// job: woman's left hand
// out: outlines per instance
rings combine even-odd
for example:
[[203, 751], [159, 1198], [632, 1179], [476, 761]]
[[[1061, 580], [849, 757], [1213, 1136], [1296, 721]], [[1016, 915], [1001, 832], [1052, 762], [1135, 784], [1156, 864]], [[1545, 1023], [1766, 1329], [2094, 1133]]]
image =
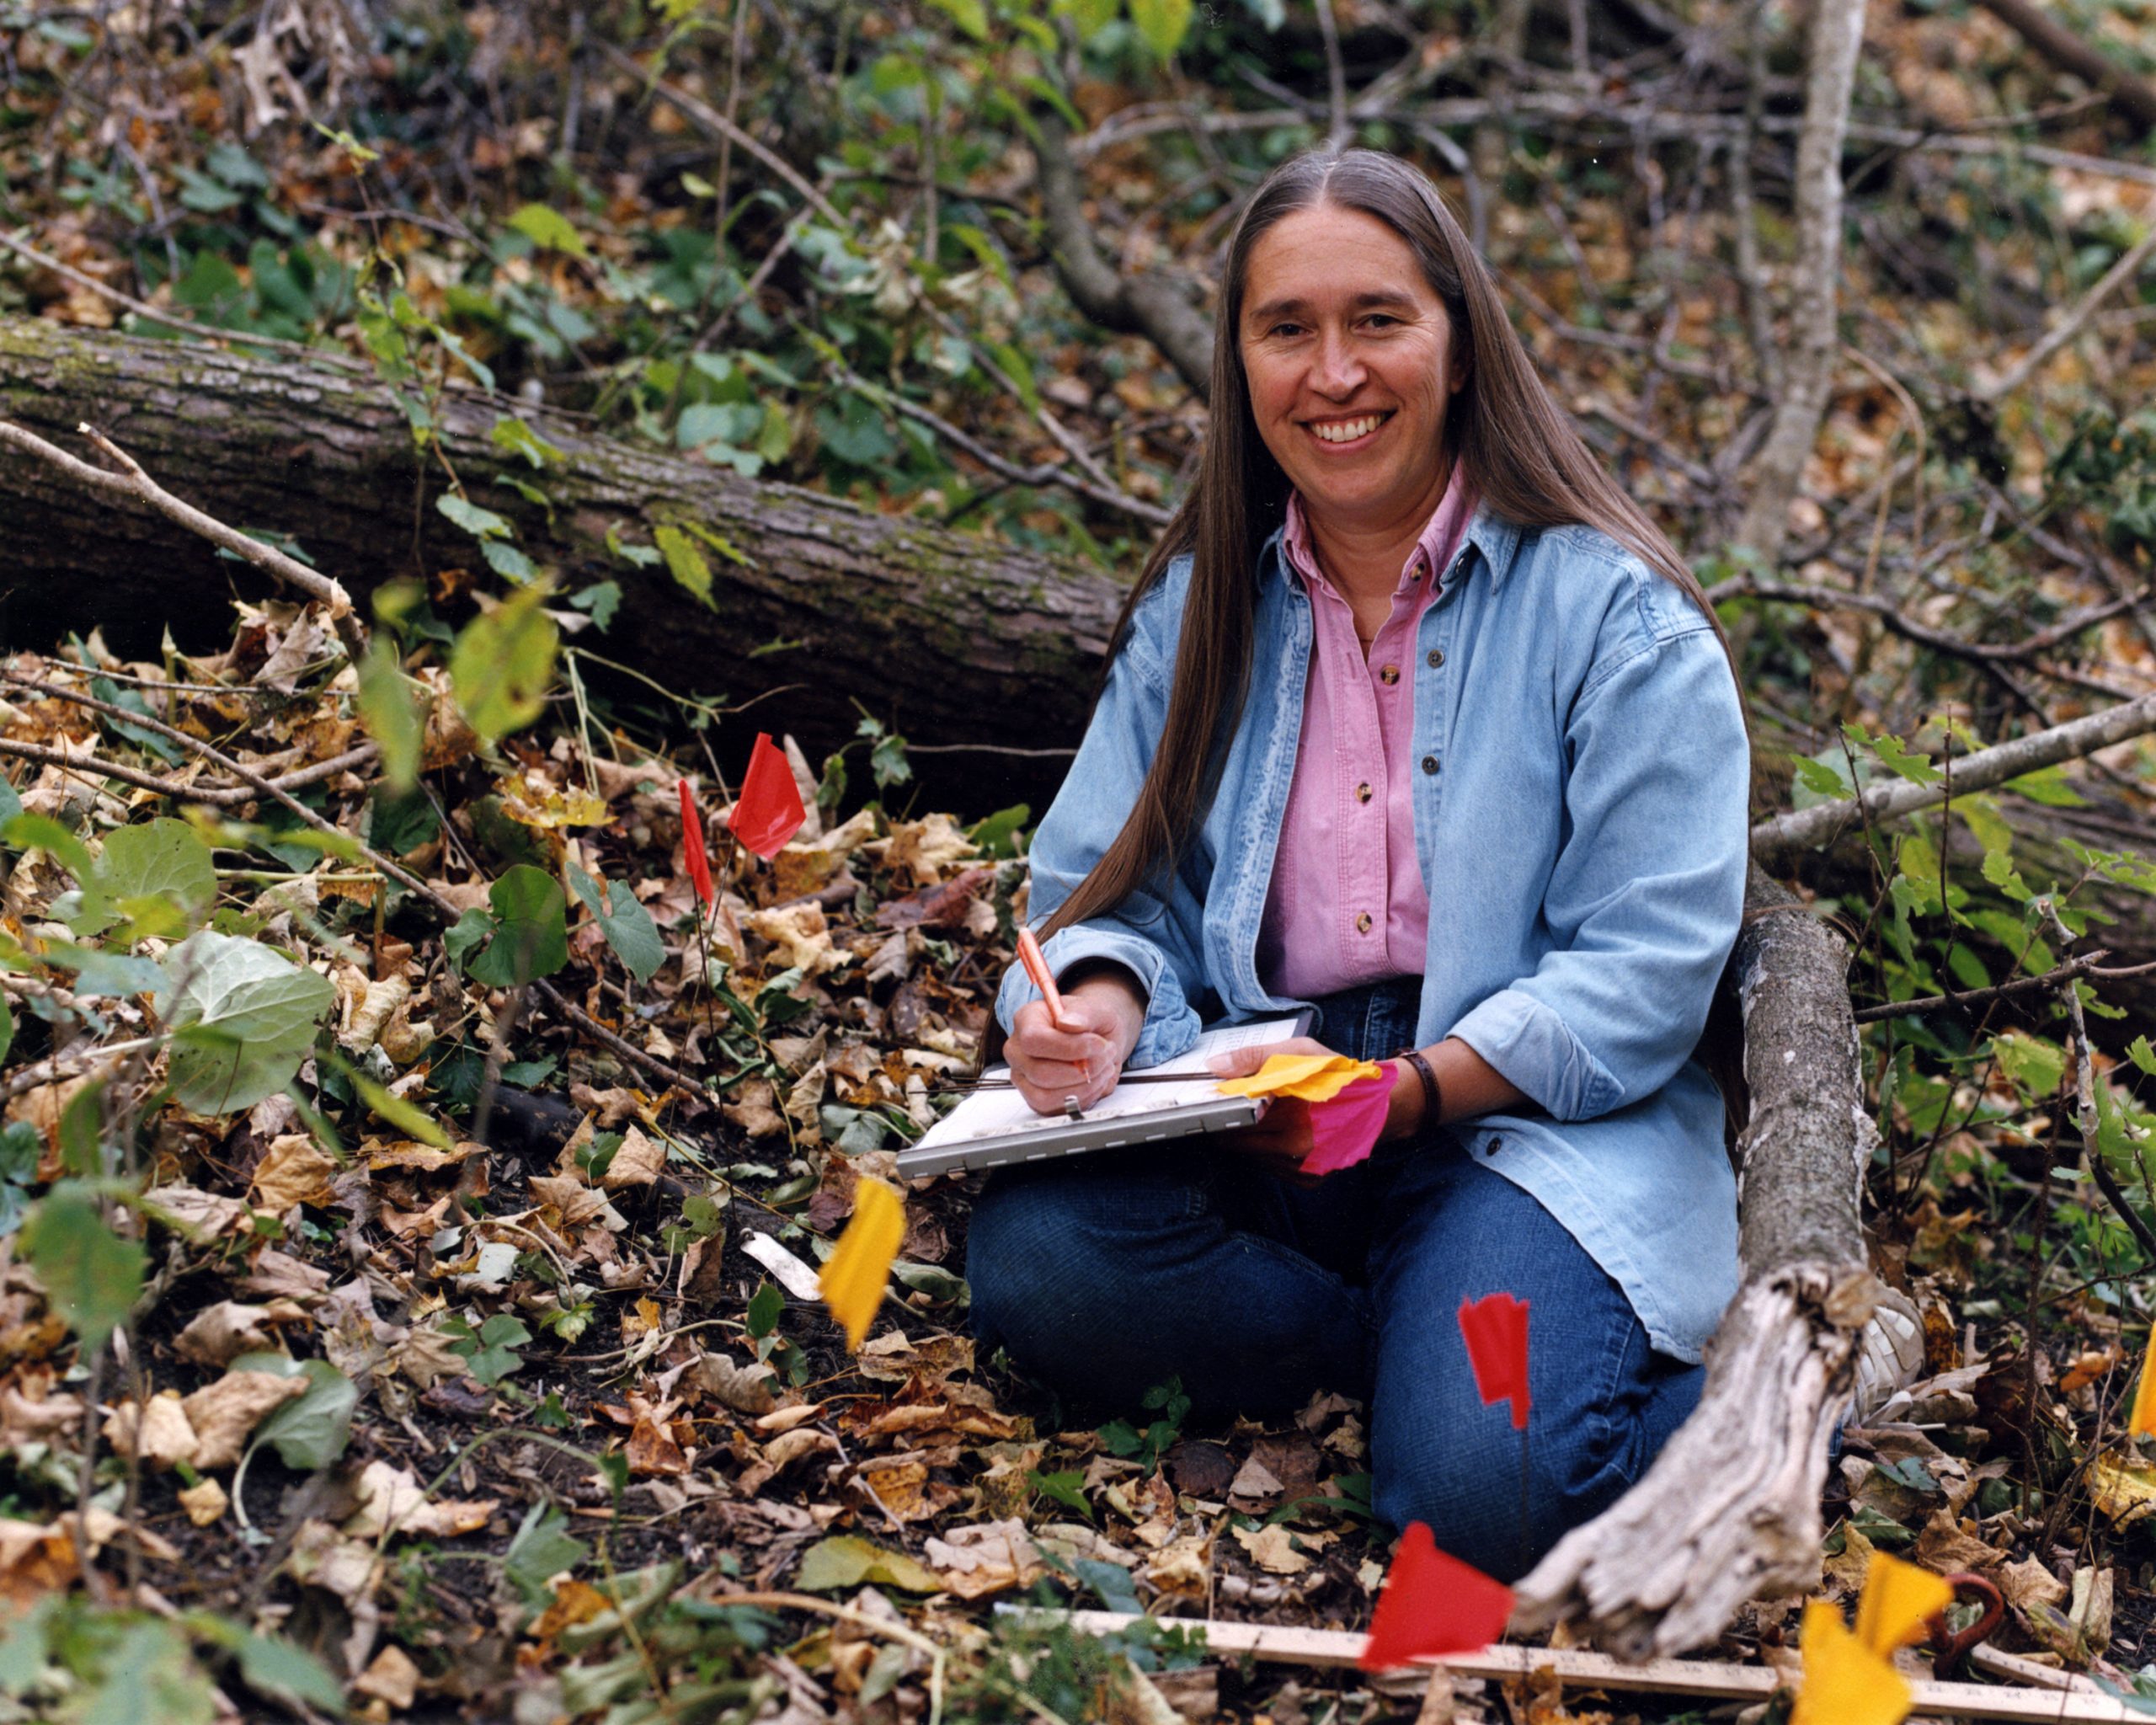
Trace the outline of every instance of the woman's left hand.
[[[1322, 1176], [1304, 1173], [1301, 1165], [1314, 1147], [1309, 1103], [1293, 1097], [1270, 1097], [1260, 1119], [1253, 1124], [1219, 1136], [1219, 1146], [1253, 1157], [1271, 1175], [1304, 1186], [1314, 1185]], [[1223, 1078], [1247, 1076], [1257, 1071], [1269, 1058], [1278, 1055], [1335, 1055], [1337, 1052], [1310, 1038], [1295, 1039], [1237, 1049], [1212, 1058], [1208, 1063], [1214, 1074]], [[1420, 1103], [1419, 1084], [1410, 1073], [1406, 1081], [1416, 1095], [1403, 1098], [1398, 1068], [1393, 1069], [1394, 1099], [1383, 1138], [1395, 1135], [1404, 1099]]]

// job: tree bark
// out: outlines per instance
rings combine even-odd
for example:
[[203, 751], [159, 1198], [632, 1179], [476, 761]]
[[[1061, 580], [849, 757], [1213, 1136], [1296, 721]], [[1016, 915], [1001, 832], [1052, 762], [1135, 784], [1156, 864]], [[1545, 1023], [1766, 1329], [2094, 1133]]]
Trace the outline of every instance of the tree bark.
[[[834, 746], [856, 730], [862, 706], [916, 741], [1067, 745], [1081, 733], [1123, 589], [1101, 571], [899, 518], [794, 486], [750, 481], [693, 459], [598, 437], [578, 418], [471, 391], [448, 390], [436, 404], [440, 455], [419, 456], [400, 409], [366, 373], [25, 321], [0, 321], [0, 414], [94, 461], [74, 429], [87, 420], [113, 438], [165, 487], [237, 526], [289, 536], [322, 568], [360, 594], [392, 578], [483, 566], [478, 545], [437, 512], [447, 462], [474, 501], [514, 521], [521, 548], [560, 574], [565, 591], [611, 578], [624, 595], [609, 632], [587, 631], [579, 640], [680, 692], [723, 692], [734, 704], [771, 695], [750, 716], [759, 728], [793, 732], [812, 748]], [[221, 644], [229, 615], [204, 595], [269, 597], [272, 584], [144, 506], [89, 499], [71, 480], [29, 456], [0, 449], [0, 638], [42, 651], [70, 630], [101, 626], [115, 649], [153, 657], [168, 622], [184, 647]], [[656, 526], [701, 526], [739, 551], [740, 561], [697, 541], [713, 579], [712, 604], [700, 603], [663, 568], [640, 569], [607, 550], [606, 537], [648, 547]], [[568, 458], [542, 471], [491, 442], [494, 425], [520, 418]], [[1002, 771], [969, 804], [1039, 793], [1047, 769]], [[513, 478], [543, 489], [546, 508], [510, 489]]]
[[1796, 168], [1797, 259], [1790, 287], [1791, 337], [1781, 373], [1780, 398], [1765, 446], [1753, 471], [1751, 493], [1735, 541], [1771, 565], [1778, 560], [1788, 529], [1788, 515], [1828, 400], [1838, 346], [1837, 311], [1842, 241], [1843, 184], [1840, 164], [1865, 19], [1865, 0], [1817, 0], [1812, 23], [1806, 112], [1799, 142]]

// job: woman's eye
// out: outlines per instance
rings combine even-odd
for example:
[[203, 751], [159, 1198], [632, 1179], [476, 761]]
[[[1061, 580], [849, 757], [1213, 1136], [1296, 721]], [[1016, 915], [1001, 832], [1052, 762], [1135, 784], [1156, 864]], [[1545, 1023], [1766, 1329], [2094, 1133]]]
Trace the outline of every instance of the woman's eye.
[[1397, 323], [1400, 320], [1388, 314], [1373, 313], [1365, 321], [1371, 327], [1375, 328], [1390, 326]]

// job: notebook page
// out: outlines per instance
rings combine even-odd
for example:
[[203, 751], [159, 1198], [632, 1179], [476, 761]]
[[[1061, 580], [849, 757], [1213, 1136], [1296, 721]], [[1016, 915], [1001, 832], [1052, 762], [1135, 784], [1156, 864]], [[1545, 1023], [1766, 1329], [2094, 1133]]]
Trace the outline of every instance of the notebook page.
[[[1122, 1084], [1083, 1113], [1087, 1122], [1169, 1111], [1221, 1099], [1215, 1077], [1206, 1067], [1209, 1056], [1239, 1048], [1283, 1040], [1295, 1033], [1295, 1019], [1278, 1018], [1222, 1027], [1202, 1033], [1191, 1051], [1147, 1071], [1149, 1074], [1193, 1073], [1191, 1083]], [[1059, 1127], [1069, 1124], [1063, 1114], [1037, 1114], [1016, 1090], [983, 1089], [970, 1095], [916, 1141], [921, 1147], [936, 1147]], [[990, 1067], [985, 1078], [1008, 1079], [1008, 1066]]]

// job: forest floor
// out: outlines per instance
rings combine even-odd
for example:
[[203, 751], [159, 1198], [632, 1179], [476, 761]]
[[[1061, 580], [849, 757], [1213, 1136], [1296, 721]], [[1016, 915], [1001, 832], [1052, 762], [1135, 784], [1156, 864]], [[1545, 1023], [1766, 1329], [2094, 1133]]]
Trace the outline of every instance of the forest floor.
[[[1272, 1424], [1191, 1423], [1171, 1386], [1106, 1426], [1082, 1428], [978, 1350], [967, 1329], [963, 1240], [974, 1176], [915, 1186], [889, 1299], [856, 1356], [808, 1285], [866, 1178], [884, 1178], [970, 1062], [1024, 893], [1016, 823], [899, 812], [902, 763], [887, 751], [878, 804], [821, 810], [772, 862], [723, 862], [707, 987], [674, 761], [574, 722], [479, 748], [438, 690], [422, 789], [393, 798], [367, 760], [306, 788], [303, 799], [355, 841], [323, 870], [269, 798], [196, 819], [217, 866], [211, 929], [286, 948], [335, 985], [329, 1034], [289, 1089], [230, 1114], [189, 1111], [152, 1081], [141, 1119], [152, 1279], [120, 1377], [86, 1385], [72, 1339], [7, 1234], [0, 1247], [0, 1590], [19, 1607], [73, 1578], [83, 1437], [100, 1434], [88, 1480], [104, 1589], [275, 1631], [318, 1656], [376, 1716], [632, 1719], [655, 1696], [782, 1695], [788, 1719], [921, 1717], [937, 1646], [953, 1663], [947, 1717], [1113, 1712], [1132, 1658], [1194, 1717], [1350, 1720], [1412, 1717], [1417, 1701], [1355, 1674], [1208, 1663], [1171, 1629], [1178, 1616], [1364, 1628], [1390, 1543], [1370, 1522], [1362, 1409], [1330, 1395]], [[2115, 1439], [2134, 1374], [2094, 1218], [2033, 1240], [2002, 1224], [2004, 1188], [2048, 1178], [2055, 1133], [2003, 1089], [1874, 1220], [1876, 1258], [1925, 1315], [1926, 1381], [1847, 1443], [1829, 1483], [1822, 1596], [1852, 1600], [1875, 1548], [1993, 1579], [2010, 1604], [1999, 1644], [2055, 1664], [2131, 1670], [2148, 1662], [2156, 1473]], [[3, 736], [65, 757], [22, 777], [23, 812], [99, 831], [154, 812], [163, 798], [103, 776], [115, 764], [184, 796], [209, 782], [185, 748], [64, 697], [93, 692], [286, 777], [344, 755], [359, 735], [347, 689], [292, 678], [322, 648], [318, 615], [255, 606], [226, 654], [123, 665], [89, 644], [5, 668], [61, 696], [14, 691]], [[144, 1075], [99, 1049], [154, 1028], [158, 1001], [125, 966], [170, 953], [167, 939], [105, 937], [110, 975], [24, 963], [7, 978], [16, 1027], [1, 1157], [16, 1201], [70, 1169], [71, 1103]], [[563, 1023], [527, 990], [490, 985], [470, 927], [387, 876], [392, 861], [452, 905], [492, 906], [512, 871], [622, 884], [646, 910], [659, 950], [640, 948], [616, 898], [563, 899], [556, 988], [649, 1060], [719, 1085], [674, 1084]], [[71, 872], [34, 844], [12, 857], [5, 926], [27, 953], [60, 933]], [[1107, 1648], [1020, 1626], [995, 1608], [1038, 1598], [1148, 1611], [1162, 1625]], [[1667, 1719], [1710, 1713], [1529, 1685], [1488, 1700], [1492, 1718]], [[1719, 1651], [1750, 1662], [1785, 1656], [1799, 1601], [1749, 1608]], [[2035, 1254], [2073, 1270], [2036, 1313], [2040, 1348], [2015, 1351]], [[264, 1354], [322, 1363], [288, 1408]], [[706, 818], [725, 804], [691, 771]]]

